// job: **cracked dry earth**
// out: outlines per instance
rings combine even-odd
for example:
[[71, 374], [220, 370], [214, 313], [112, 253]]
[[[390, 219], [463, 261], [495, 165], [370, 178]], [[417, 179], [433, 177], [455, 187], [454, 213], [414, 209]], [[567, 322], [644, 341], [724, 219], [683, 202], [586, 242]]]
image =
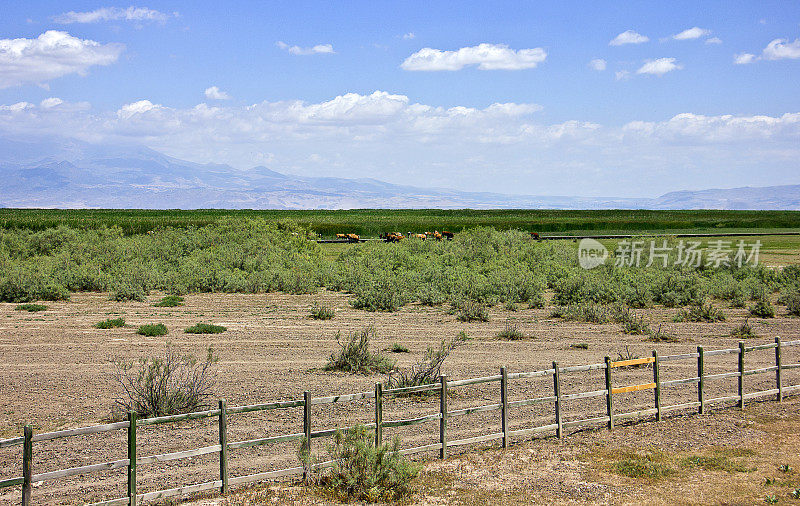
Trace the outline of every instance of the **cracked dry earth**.
[[[750, 405], [744, 411], [734, 408], [713, 411], [707, 415], [684, 414], [656, 422], [630, 424], [608, 431], [604, 429], [588, 430], [569, 434], [562, 440], [551, 438], [516, 443], [506, 450], [484, 447], [450, 457], [444, 461], [429, 461], [415, 483], [413, 496], [402, 503], [418, 505], [523, 504], [731, 504], [764, 504], [766, 498], [774, 496], [781, 503], [800, 503], [790, 495], [800, 484], [800, 398], [794, 397], [781, 403], [765, 402]], [[333, 504], [323, 496], [306, 491], [296, 483], [283, 483], [237, 492], [228, 498], [206, 499], [191, 503], [196, 506], [238, 506], [262, 504]], [[632, 477], [621, 474], [616, 466], [622, 461], [648, 456], [663, 464], [669, 471], [664, 477]], [[716, 458], [730, 468], [694, 467], [686, 465], [687, 459]]]

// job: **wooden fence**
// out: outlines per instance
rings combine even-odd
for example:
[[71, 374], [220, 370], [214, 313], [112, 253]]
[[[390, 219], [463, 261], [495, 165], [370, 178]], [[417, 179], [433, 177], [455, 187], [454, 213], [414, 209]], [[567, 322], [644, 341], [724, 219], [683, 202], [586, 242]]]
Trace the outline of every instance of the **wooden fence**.
[[[747, 400], [774, 395], [779, 402], [788, 393], [800, 391], [800, 385], [783, 385], [782, 371], [800, 368], [800, 363], [783, 364], [781, 354], [783, 348], [800, 345], [800, 340], [782, 343], [777, 337], [774, 343], [747, 346], [742, 341], [737, 348], [706, 351], [700, 345], [694, 353], [663, 356], [654, 351], [651, 357], [615, 361], [608, 357], [601, 363], [564, 367], [553, 361], [552, 368], [538, 371], [510, 373], [502, 367], [497, 375], [452, 381], [443, 376], [435, 384], [402, 388], [386, 389], [378, 382], [373, 391], [344, 395], [313, 398], [305, 391], [302, 399], [244, 406], [230, 407], [221, 399], [216, 409], [177, 415], [140, 419], [131, 411], [126, 421], [39, 434], [34, 434], [31, 425], [24, 426], [23, 437], [0, 440], [0, 449], [22, 445], [22, 476], [0, 480], [0, 488], [21, 486], [22, 505], [32, 504], [32, 484], [100, 471], [127, 468], [127, 493], [125, 497], [93, 503], [97, 505], [134, 505], [139, 502], [179, 496], [216, 489], [225, 495], [232, 486], [309, 472], [301, 466], [234, 477], [228, 473], [228, 452], [239, 449], [292, 441], [304, 441], [308, 452], [314, 439], [331, 435], [347, 428], [313, 431], [311, 406], [374, 399], [374, 422], [364, 425], [374, 431], [377, 444], [383, 440], [383, 429], [438, 422], [439, 442], [400, 450], [403, 455], [437, 449], [440, 457], [445, 458], [450, 447], [502, 439], [503, 448], [509, 446], [510, 438], [551, 432], [561, 439], [567, 427], [602, 424], [611, 429], [620, 420], [653, 415], [659, 421], [665, 413], [678, 410], [697, 409], [702, 415], [709, 405], [732, 401], [743, 409]], [[33, 474], [33, 443], [124, 429], [127, 437], [127, 458], [113, 461]], [[137, 427], [208, 418], [218, 418], [220, 443], [191, 450], [147, 456], [137, 456]], [[145, 493], [137, 493], [137, 470], [139, 466], [200, 456], [209, 454], [219, 454], [219, 480]], [[303, 432], [249, 440], [229, 442], [227, 424], [229, 415], [289, 408], [303, 408]], [[383, 397], [427, 392], [438, 393], [440, 411], [416, 418], [383, 420]], [[500, 410], [500, 431], [464, 439], [448, 440], [448, 418]], [[500, 383], [496, 403], [459, 409], [448, 410], [448, 389], [482, 383]], [[539, 404], [553, 404], [553, 423], [513, 430], [509, 426], [509, 410]], [[515, 401], [508, 401], [509, 380], [552, 377], [552, 395]], [[606, 407], [604, 416], [565, 421], [562, 416], [564, 401], [604, 396]], [[561, 393], [561, 374], [604, 370], [604, 385], [597, 390], [565, 394]], [[653, 390], [653, 408], [619, 413], [614, 410], [614, 396], [646, 390]], [[697, 373], [694, 377], [662, 381], [660, 377], [660, 363], [682, 360], [696, 361]], [[652, 368], [652, 382], [614, 387], [614, 369], [644, 367]], [[697, 398], [688, 402], [666, 406], [661, 403], [663, 388], [696, 383]], [[705, 358], [728, 354], [738, 354], [738, 367], [735, 371], [706, 375]], [[727, 378], [738, 378], [738, 394], [707, 399], [705, 384]], [[745, 377], [775, 372], [775, 389], [745, 392]], [[747, 353], [774, 349], [774, 366], [746, 370]]]

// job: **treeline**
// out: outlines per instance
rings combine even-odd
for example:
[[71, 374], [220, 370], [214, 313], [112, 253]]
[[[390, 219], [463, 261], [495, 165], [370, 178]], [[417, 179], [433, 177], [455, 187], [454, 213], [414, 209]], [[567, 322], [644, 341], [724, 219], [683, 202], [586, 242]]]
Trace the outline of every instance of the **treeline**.
[[0, 301], [15, 302], [68, 299], [71, 292], [88, 291], [111, 292], [117, 300], [142, 299], [153, 289], [177, 295], [201, 292], [259, 293], [279, 291], [295, 294], [316, 292], [320, 287], [352, 293], [354, 306], [368, 310], [394, 310], [412, 301], [431, 305], [448, 304], [455, 310], [477, 304], [487, 306], [502, 303], [525, 303], [541, 308], [543, 291], [552, 289], [555, 304], [596, 303], [618, 303], [633, 307], [645, 307], [655, 303], [673, 307], [697, 304], [711, 297], [740, 304], [783, 290], [783, 296], [800, 292], [800, 268], [792, 267], [776, 270], [752, 265], [711, 268], [674, 265], [674, 255], [669, 258], [668, 267], [613, 267], [613, 257], [607, 265], [588, 271], [579, 267], [576, 247], [572, 242], [533, 241], [526, 232], [481, 227], [465, 230], [452, 241], [404, 241], [396, 244], [370, 243], [351, 246], [334, 258], [328, 258], [310, 230], [287, 221], [255, 219], [225, 219], [209, 225], [159, 229], [129, 236], [119, 227], [80, 229], [62, 225], [44, 230], [0, 230]]

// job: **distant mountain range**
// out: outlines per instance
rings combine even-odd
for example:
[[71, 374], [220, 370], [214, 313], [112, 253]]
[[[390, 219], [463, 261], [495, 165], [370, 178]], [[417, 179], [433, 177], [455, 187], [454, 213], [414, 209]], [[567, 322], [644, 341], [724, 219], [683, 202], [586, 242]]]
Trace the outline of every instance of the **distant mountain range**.
[[200, 164], [172, 158], [143, 147], [110, 147], [76, 143], [28, 143], [0, 139], [0, 207], [83, 208], [176, 208], [319, 209], [374, 208], [476, 208], [625, 209], [773, 209], [800, 210], [800, 185], [671, 192], [654, 199], [513, 195], [482, 192], [466, 192], [440, 188], [424, 188], [392, 184], [373, 179], [351, 179], [327, 177], [304, 177], [282, 174], [261, 166], [242, 171], [226, 165]]

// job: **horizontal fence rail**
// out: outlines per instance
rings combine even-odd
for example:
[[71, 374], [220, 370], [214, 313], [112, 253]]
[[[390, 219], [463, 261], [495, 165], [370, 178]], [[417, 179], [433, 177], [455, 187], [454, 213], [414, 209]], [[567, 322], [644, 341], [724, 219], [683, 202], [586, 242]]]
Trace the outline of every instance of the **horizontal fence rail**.
[[[434, 384], [388, 389], [378, 382], [373, 391], [313, 398], [308, 391], [299, 399], [230, 407], [221, 399], [217, 408], [190, 413], [139, 419], [133, 411], [125, 421], [36, 434], [30, 425], [25, 425], [22, 437], [0, 440], [0, 449], [22, 446], [22, 475], [0, 480], [0, 488], [21, 487], [22, 505], [32, 504], [32, 484], [114, 469], [127, 469], [127, 496], [94, 503], [98, 505], [133, 505], [137, 503], [213, 490], [226, 494], [231, 486], [290, 476], [308, 476], [313, 470], [331, 466], [335, 462], [325, 462], [240, 476], [229, 477], [228, 452], [236, 450], [301, 440], [305, 451], [310, 452], [313, 439], [330, 436], [353, 427], [312, 430], [311, 407], [370, 399], [374, 401], [374, 422], [359, 425], [374, 432], [376, 445], [382, 443], [383, 429], [438, 423], [439, 442], [397, 450], [403, 455], [438, 450], [440, 457], [445, 459], [449, 447], [500, 440], [504, 449], [512, 438], [548, 433], [560, 438], [564, 436], [564, 428], [591, 425], [605, 425], [612, 430], [616, 421], [653, 415], [660, 421], [663, 414], [679, 410], [696, 410], [701, 414], [705, 413], [708, 405], [734, 401], [743, 409], [747, 400], [773, 396], [780, 402], [787, 394], [800, 391], [800, 385], [783, 385], [783, 371], [800, 368], [800, 363], [782, 363], [782, 349], [800, 345], [800, 340], [783, 342], [777, 337], [774, 343], [746, 346], [743, 341], [735, 348], [706, 351], [699, 345], [696, 352], [662, 356], [653, 350], [653, 356], [612, 361], [609, 356], [601, 363], [562, 367], [555, 361], [552, 368], [537, 371], [510, 373], [502, 367], [499, 375], [453, 380], [442, 376]], [[125, 430], [127, 442], [127, 458], [33, 474], [33, 444], [66, 438], [116, 431]], [[219, 426], [219, 444], [181, 451], [138, 457], [136, 438], [138, 427], [216, 418]], [[137, 489], [137, 470], [139, 466], [216, 454], [219, 459], [219, 479], [170, 489], [140, 493]], [[238, 441], [228, 441], [227, 419], [231, 415], [293, 408], [302, 408], [303, 432]], [[434, 394], [439, 398], [439, 411], [409, 418], [385, 420], [383, 416], [383, 401], [386, 396], [395, 397], [422, 393]], [[501, 431], [451, 440], [447, 439], [449, 418], [499, 411]], [[448, 389], [499, 382], [497, 402], [456, 409], [447, 409]], [[511, 429], [508, 419], [510, 410], [534, 405], [552, 405], [552, 419], [543, 425]], [[547, 379], [552, 382], [552, 395], [509, 401], [509, 381]], [[602, 371], [604, 378], [601, 388], [586, 391], [562, 393], [562, 374]], [[605, 414], [581, 413], [582, 418], [564, 420], [564, 402], [591, 398], [605, 398]], [[653, 391], [653, 407], [623, 412], [615, 412], [614, 397], [644, 391]], [[696, 376], [661, 381], [661, 363], [696, 360]], [[697, 396], [691, 401], [662, 406], [662, 389], [692, 384]], [[706, 399], [705, 382], [723, 380], [736, 377], [737, 394]], [[736, 371], [706, 374], [706, 358], [730, 354], [737, 355]], [[745, 393], [745, 377], [775, 373], [775, 388]], [[615, 379], [628, 369], [652, 369], [652, 381], [616, 385]], [[746, 354], [774, 350], [774, 366], [746, 369]]]

